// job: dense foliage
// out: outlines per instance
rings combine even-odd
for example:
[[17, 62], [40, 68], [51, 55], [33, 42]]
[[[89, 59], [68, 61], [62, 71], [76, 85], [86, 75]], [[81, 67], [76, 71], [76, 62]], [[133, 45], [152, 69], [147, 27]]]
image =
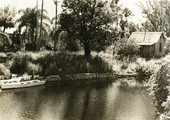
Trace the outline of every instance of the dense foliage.
[[157, 114], [159, 115], [164, 114], [164, 113], [167, 109], [165, 105], [162, 104], [167, 101], [167, 99], [169, 92], [167, 86], [169, 85], [168, 81], [169, 77], [169, 70], [168, 65], [170, 64], [166, 64], [162, 66], [151, 78], [151, 80], [152, 80], [154, 84], [152, 86], [152, 94], [154, 97], [154, 104], [156, 108]]
[[114, 33], [111, 29], [111, 25], [113, 21], [111, 13], [109, 10], [108, 6], [109, 6], [108, 2], [104, 2], [101, 0], [83, 0], [85, 1], [77, 0], [64, 0], [63, 3], [63, 11], [60, 16], [60, 21], [61, 29], [67, 32], [70, 39], [75, 40], [79, 40], [84, 49], [85, 55], [89, 56], [92, 50], [98, 51], [105, 50], [107, 46], [111, 44], [112, 42], [112, 33]]

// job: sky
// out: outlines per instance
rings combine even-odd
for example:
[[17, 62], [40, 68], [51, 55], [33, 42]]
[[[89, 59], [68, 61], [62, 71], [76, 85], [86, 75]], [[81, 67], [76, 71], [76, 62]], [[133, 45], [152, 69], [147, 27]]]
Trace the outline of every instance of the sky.
[[141, 3], [144, 5], [146, 5], [146, 2], [149, 0], [120, 0], [120, 5], [121, 3], [123, 7], [126, 7], [130, 9], [134, 15], [131, 17], [131, 20], [136, 23], [141, 23], [145, 20], [142, 14], [142, 11], [140, 7], [139, 6], [140, 2]]
[[[136, 4], [139, 4], [139, 2], [143, 2], [141, 3], [145, 4], [147, 0], [120, 0], [120, 5], [121, 3], [123, 7], [126, 7], [130, 9], [134, 15], [135, 16], [131, 17], [131, 21], [135, 22], [136, 23], [142, 23], [140, 22], [144, 21], [144, 17], [143, 19], [142, 14], [140, 7]], [[16, 8], [16, 10], [28, 8], [26, 7], [34, 7], [36, 6], [36, 2], [37, 0], [0, 0], [0, 8], [4, 8], [2, 7], [9, 5], [12, 7]], [[55, 6], [53, 0], [44, 0], [44, 10], [45, 8], [48, 12], [49, 17], [52, 18], [55, 16]], [[61, 6], [62, 0], [58, 0], [59, 4], [58, 9], [58, 13], [60, 13], [62, 11]], [[38, 0], [38, 4], [39, 8], [41, 8], [41, 1], [43, 0]]]

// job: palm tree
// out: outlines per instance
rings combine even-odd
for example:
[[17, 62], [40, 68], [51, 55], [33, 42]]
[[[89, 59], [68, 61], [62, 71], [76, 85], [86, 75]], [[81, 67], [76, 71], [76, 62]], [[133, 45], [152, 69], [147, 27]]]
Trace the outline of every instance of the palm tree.
[[14, 21], [16, 20], [14, 20], [15, 16], [15, 10], [13, 7], [11, 10], [9, 6], [5, 6], [4, 8], [0, 8], [0, 27], [3, 27], [3, 31], [4, 33], [6, 28], [10, 28], [14, 27], [15, 23]]
[[[19, 13], [22, 13], [21, 17], [16, 21], [19, 22], [19, 30], [21, 34], [21, 29], [25, 27], [24, 34], [25, 32], [25, 37], [27, 37], [28, 42], [30, 39], [32, 50], [36, 50], [36, 47], [40, 47], [38, 46], [42, 43], [40, 42], [36, 42], [38, 41], [37, 38], [37, 34], [38, 36], [37, 31], [37, 26], [40, 26], [40, 23], [39, 23], [41, 16], [41, 10], [40, 10], [36, 8], [26, 8], [26, 10], [20, 10]], [[50, 19], [47, 15], [46, 16], [47, 12], [46, 10], [43, 10], [42, 19], [42, 25], [41, 30], [42, 32], [41, 37], [42, 35], [46, 35], [48, 36], [51, 30], [50, 31], [50, 27], [49, 22], [51, 25], [51, 21]], [[41, 38], [43, 38], [42, 36]]]

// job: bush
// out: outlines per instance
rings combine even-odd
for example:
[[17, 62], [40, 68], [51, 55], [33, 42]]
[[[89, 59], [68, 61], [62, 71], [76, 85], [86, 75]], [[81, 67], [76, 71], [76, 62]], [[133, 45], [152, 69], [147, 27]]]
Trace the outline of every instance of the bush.
[[130, 56], [131, 57], [138, 55], [139, 51], [139, 45], [136, 44], [138, 43], [134, 42], [136, 41], [125, 39], [126, 38], [122, 39], [116, 42], [115, 44], [114, 53], [117, 54], [119, 59], [123, 59], [122, 58]]

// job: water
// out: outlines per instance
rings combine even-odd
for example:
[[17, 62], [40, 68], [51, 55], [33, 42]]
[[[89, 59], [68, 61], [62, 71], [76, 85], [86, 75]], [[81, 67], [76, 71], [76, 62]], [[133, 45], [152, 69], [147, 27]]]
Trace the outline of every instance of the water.
[[104, 83], [100, 84], [86, 85], [67, 85], [45, 86], [38, 87], [10, 90], [2, 90], [0, 93], [0, 120], [155, 120], [154, 115], [154, 108], [151, 103], [153, 101], [144, 87], [131, 86], [125, 85], [120, 85], [116, 83], [110, 83], [112, 84]]

